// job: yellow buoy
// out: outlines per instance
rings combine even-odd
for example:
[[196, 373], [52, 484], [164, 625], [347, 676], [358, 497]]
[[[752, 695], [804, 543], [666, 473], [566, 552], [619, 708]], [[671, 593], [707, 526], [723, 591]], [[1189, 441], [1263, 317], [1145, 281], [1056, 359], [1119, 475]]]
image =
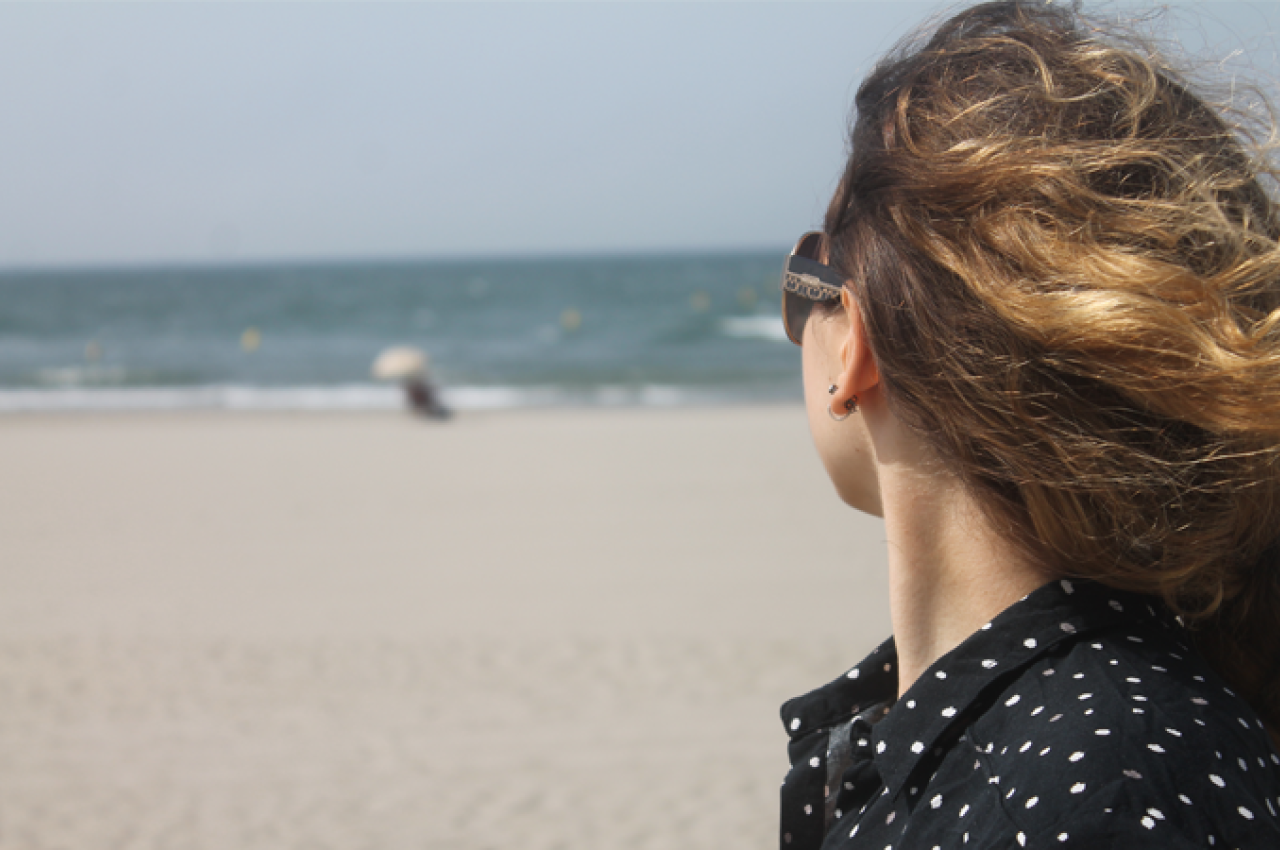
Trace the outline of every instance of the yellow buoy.
[[262, 340], [262, 333], [255, 327], [249, 327], [244, 330], [240, 337], [240, 346], [246, 352], [254, 352], [260, 347]]
[[758, 298], [755, 289], [751, 287], [745, 287], [739, 290], [737, 298], [739, 305], [745, 309], [753, 309], [756, 305]]
[[102, 356], [102, 346], [95, 340], [91, 340], [85, 345], [84, 357], [87, 362], [92, 363], [99, 361]]
[[711, 307], [711, 298], [705, 291], [695, 291], [690, 298], [690, 306], [696, 312], [705, 312]]
[[577, 331], [580, 327], [582, 323], [582, 317], [580, 312], [576, 308], [570, 307], [564, 310], [560, 317], [560, 324], [563, 331], [570, 333]]

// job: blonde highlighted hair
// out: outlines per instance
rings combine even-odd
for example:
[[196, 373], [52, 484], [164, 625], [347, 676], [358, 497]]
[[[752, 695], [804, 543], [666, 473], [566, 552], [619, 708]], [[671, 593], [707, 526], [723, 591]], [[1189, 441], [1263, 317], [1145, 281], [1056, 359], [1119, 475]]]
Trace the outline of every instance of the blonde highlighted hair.
[[1268, 191], [1276, 174], [1242, 124], [1207, 104], [1151, 52], [1105, 36], [1070, 9], [1015, 1], [979, 4], [945, 21], [928, 39], [894, 52], [870, 74], [858, 91], [850, 161], [825, 219], [835, 265], [851, 279], [891, 406], [969, 486], [1007, 536], [1057, 573], [1162, 596], [1190, 627], [1194, 639], [1216, 669], [1253, 704], [1274, 734], [1280, 727], [1280, 214]]

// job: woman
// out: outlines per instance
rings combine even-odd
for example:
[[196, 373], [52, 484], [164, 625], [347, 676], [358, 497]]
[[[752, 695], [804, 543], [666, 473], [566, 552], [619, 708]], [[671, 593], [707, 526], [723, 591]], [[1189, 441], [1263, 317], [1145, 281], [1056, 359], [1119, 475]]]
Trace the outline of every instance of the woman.
[[878, 66], [858, 91], [850, 160], [819, 233], [801, 239], [784, 275], [784, 313], [791, 339], [802, 345], [806, 401], [816, 447], [842, 500], [886, 520], [894, 637], [834, 682], [783, 706], [792, 766], [781, 791], [783, 848], [1280, 847], [1280, 760], [1271, 744], [1280, 722], [1280, 218], [1261, 181], [1274, 177], [1233, 126], [1145, 53], [1110, 41], [1058, 6], [998, 1], [967, 9], [944, 23], [923, 46], [901, 50]]

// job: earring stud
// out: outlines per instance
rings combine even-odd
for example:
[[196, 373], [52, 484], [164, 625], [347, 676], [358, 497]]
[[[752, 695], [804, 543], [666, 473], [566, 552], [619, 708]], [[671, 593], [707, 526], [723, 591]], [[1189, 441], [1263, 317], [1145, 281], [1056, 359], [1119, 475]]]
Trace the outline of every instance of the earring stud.
[[835, 414], [830, 403], [827, 409], [830, 417], [836, 421], [843, 421], [849, 417], [853, 412], [856, 412], [859, 398], [855, 395], [843, 403], [846, 412], [842, 415]]

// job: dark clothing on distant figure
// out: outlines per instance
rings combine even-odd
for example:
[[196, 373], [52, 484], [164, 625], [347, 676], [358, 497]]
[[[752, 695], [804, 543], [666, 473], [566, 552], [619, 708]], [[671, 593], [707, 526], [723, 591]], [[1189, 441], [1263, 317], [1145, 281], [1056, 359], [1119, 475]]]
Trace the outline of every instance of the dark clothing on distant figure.
[[782, 850], [927, 850], [1009, 848], [1280, 848], [1280, 760], [1255, 713], [1221, 681], [1190, 646], [1186, 632], [1161, 604], [1145, 596], [1116, 592], [1090, 581], [1054, 581], [1015, 604], [930, 667], [899, 700], [896, 650], [892, 638], [838, 680], [786, 703], [781, 714], [790, 736], [791, 768], [782, 787]]
[[404, 386], [407, 400], [411, 409], [416, 413], [434, 418], [448, 418], [452, 412], [440, 402], [438, 390], [424, 379], [420, 378], [416, 378], [405, 381]]

